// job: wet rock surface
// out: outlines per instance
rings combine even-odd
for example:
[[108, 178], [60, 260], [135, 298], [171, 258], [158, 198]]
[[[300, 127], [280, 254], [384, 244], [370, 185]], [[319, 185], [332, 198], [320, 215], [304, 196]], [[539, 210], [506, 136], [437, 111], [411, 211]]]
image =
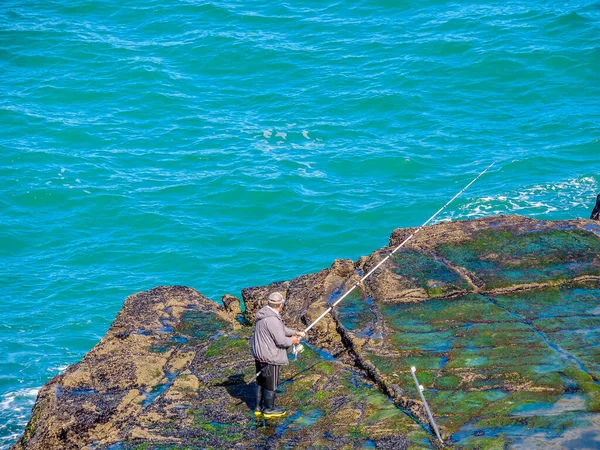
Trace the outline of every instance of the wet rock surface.
[[257, 420], [252, 413], [254, 364], [248, 346], [255, 314], [270, 291], [281, 290], [287, 299], [283, 317], [287, 325], [302, 330], [415, 230], [394, 230], [389, 245], [358, 261], [338, 260], [329, 269], [290, 280], [242, 290], [243, 316], [237, 298], [225, 295], [222, 308], [192, 289], [178, 286], [161, 287], [129, 297], [104, 338], [79, 362], [46, 384], [39, 394], [25, 433], [14, 449], [309, 448], [440, 448], [431, 430], [409, 368], [414, 367], [447, 446], [458, 448], [502, 448], [508, 447], [600, 448], [600, 225], [586, 220], [545, 222], [514, 216], [433, 225], [419, 232], [309, 333], [306, 351], [285, 369], [277, 403], [288, 409], [288, 417], [271, 421]]

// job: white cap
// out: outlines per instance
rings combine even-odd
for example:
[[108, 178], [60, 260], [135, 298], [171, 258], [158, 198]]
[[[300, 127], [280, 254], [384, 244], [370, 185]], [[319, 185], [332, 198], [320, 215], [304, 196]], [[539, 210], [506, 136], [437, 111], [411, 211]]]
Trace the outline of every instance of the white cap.
[[271, 303], [277, 304], [282, 303], [284, 302], [284, 298], [280, 292], [272, 292], [268, 297], [268, 301]]

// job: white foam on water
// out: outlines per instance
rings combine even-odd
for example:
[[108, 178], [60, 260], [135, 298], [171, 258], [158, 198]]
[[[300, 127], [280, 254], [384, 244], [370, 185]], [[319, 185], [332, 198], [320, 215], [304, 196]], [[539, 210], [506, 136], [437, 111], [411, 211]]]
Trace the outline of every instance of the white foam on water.
[[282, 137], [280, 138], [286, 139], [287, 137], [287, 133], [283, 132], [277, 132], [275, 136], [278, 137]]
[[55, 366], [51, 366], [47, 368], [47, 371], [53, 373], [57, 373], [59, 374], [65, 371], [69, 366], [68, 364], [63, 364], [61, 365]]
[[326, 178], [326, 174], [318, 170], [313, 170], [315, 171], [309, 172], [304, 168], [300, 168], [299, 167], [298, 172], [301, 177], [308, 178]]
[[304, 130], [302, 132], [303, 137], [307, 138], [305, 139], [310, 139], [308, 133], [308, 131]]
[[35, 388], [23, 388], [12, 392], [8, 392], [1, 397], [3, 401], [0, 401], [0, 409], [4, 408], [3, 407], [11, 405], [15, 401], [25, 398], [30, 398], [34, 401], [37, 395], [41, 388], [37, 387]]
[[24, 388], [3, 394], [0, 398], [0, 417], [5, 417], [5, 420], [0, 421], [0, 450], [8, 449], [21, 435], [21, 431], [15, 433], [10, 431], [17, 428], [23, 430], [29, 419], [32, 408], [40, 388]]
[[272, 130], [266, 130], [263, 132], [263, 136], [267, 139], [269, 139], [272, 135]]
[[[0, 450], [8, 450], [13, 443], [17, 441], [21, 434], [17, 433], [11, 433], [2, 438], [0, 438]], [[0, 424], [0, 430], [3, 430], [4, 426]]]
[[581, 177], [553, 183], [525, 186], [516, 192], [485, 196], [468, 202], [456, 210], [449, 209], [438, 221], [450, 218], [454, 220], [465, 218], [472, 218], [495, 215], [516, 213], [531, 216], [537, 216], [560, 212], [570, 213], [576, 209], [581, 216], [581, 211], [591, 211], [594, 199], [599, 188], [598, 183], [593, 177]]

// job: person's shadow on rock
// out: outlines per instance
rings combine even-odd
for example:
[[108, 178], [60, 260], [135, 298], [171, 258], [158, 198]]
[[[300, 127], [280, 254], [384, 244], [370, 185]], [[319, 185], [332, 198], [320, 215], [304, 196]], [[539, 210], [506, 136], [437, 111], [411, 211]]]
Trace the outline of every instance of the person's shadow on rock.
[[233, 374], [228, 377], [227, 381], [217, 385], [225, 388], [230, 396], [239, 400], [238, 406], [239, 405], [244, 402], [249, 409], [253, 409], [255, 400], [255, 383], [247, 384], [243, 374]]

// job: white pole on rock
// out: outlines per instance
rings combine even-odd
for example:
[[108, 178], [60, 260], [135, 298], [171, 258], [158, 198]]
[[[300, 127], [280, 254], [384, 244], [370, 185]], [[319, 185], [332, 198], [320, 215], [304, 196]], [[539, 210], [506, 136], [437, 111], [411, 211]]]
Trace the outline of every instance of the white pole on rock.
[[418, 391], [426, 409], [431, 425], [434, 430], [436, 435], [441, 443], [443, 444], [443, 441], [441, 437], [434, 419], [423, 393], [424, 387], [420, 385], [416, 376], [416, 367], [412, 365], [411, 369], [411, 373], [415, 382], [417, 390]]

